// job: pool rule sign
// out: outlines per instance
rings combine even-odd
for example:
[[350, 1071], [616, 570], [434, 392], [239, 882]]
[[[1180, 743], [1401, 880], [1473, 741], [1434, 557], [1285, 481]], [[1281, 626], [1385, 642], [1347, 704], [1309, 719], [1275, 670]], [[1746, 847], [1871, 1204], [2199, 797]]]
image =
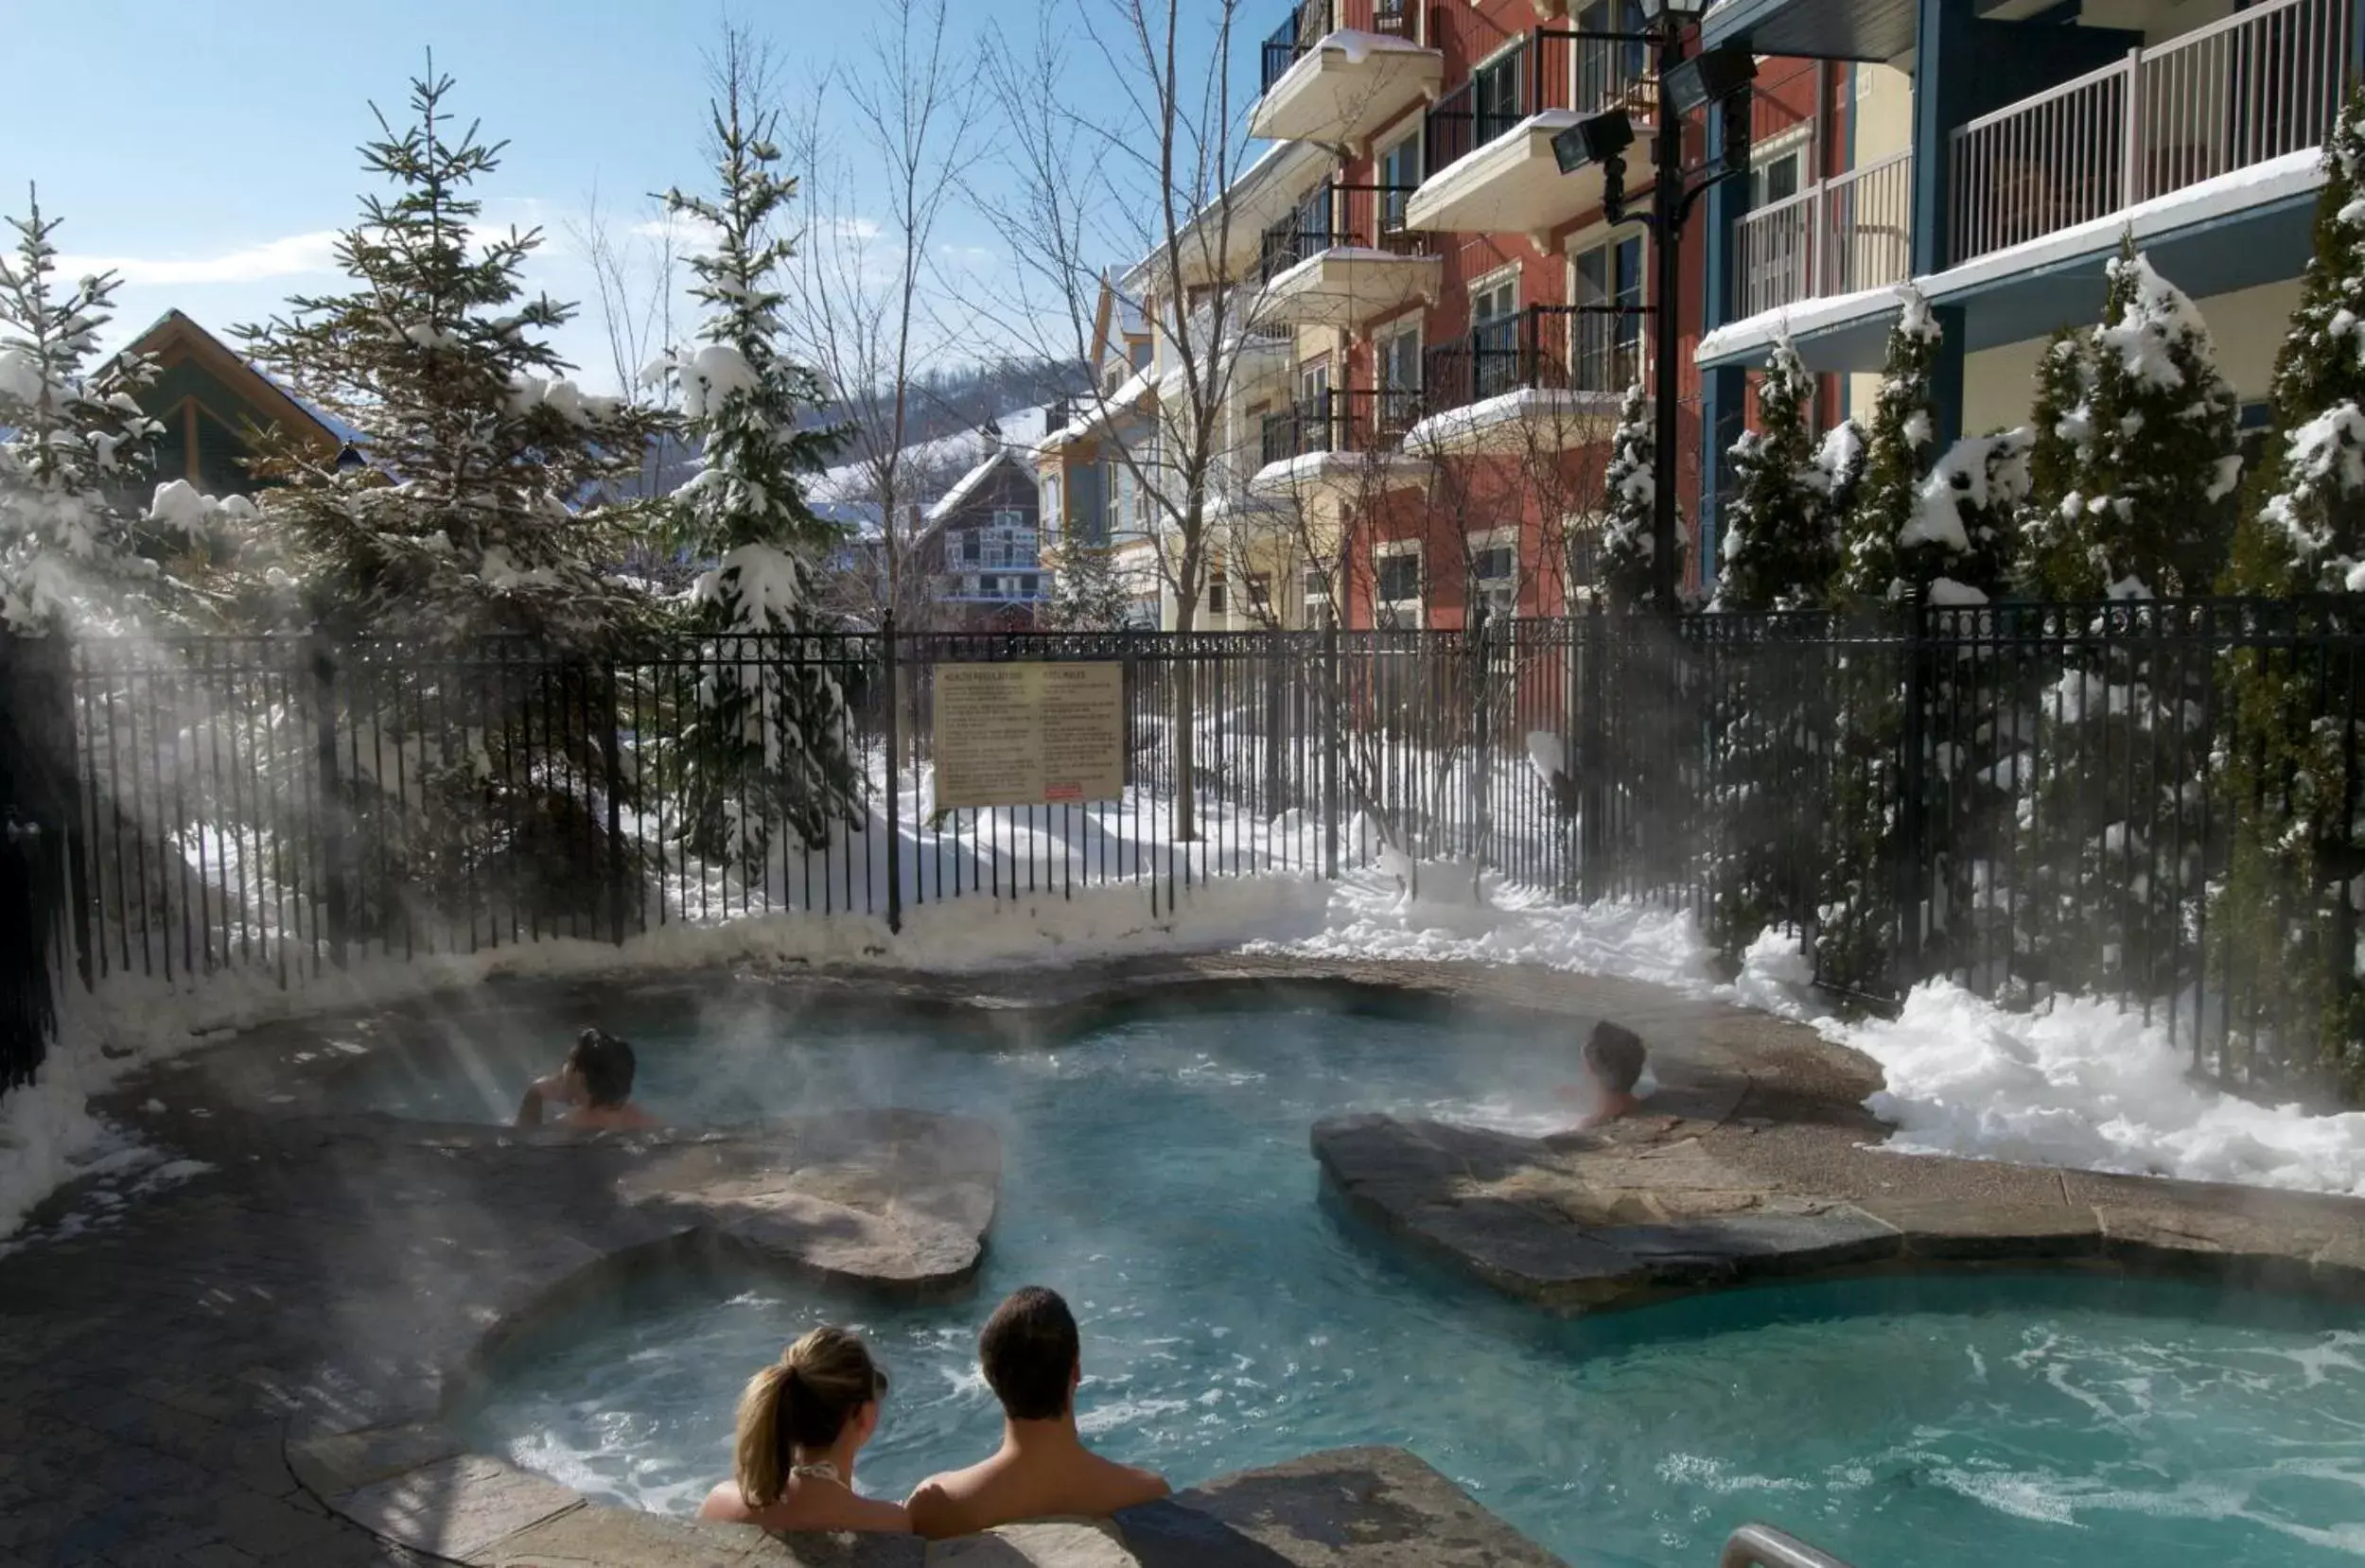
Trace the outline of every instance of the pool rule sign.
[[1119, 798], [1125, 786], [1124, 671], [1119, 662], [1030, 662], [940, 664], [935, 671], [934, 729], [937, 806], [942, 808], [1069, 804]]

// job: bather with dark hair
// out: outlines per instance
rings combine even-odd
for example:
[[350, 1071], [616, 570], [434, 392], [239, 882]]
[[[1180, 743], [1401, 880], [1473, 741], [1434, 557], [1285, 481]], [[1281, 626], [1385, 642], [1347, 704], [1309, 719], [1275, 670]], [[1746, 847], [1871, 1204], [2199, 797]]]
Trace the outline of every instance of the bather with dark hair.
[[559, 1070], [528, 1087], [514, 1123], [520, 1127], [543, 1126], [545, 1106], [552, 1103], [568, 1107], [554, 1124], [587, 1129], [653, 1127], [655, 1120], [630, 1100], [638, 1063], [630, 1043], [599, 1028], [584, 1029]]
[[1586, 1081], [1561, 1090], [1562, 1096], [1586, 1107], [1578, 1127], [1594, 1128], [1640, 1108], [1641, 1101], [1635, 1091], [1647, 1062], [1647, 1050], [1639, 1036], [1625, 1027], [1604, 1020], [1596, 1024], [1583, 1047], [1582, 1060]]
[[1083, 1445], [1076, 1424], [1074, 1395], [1080, 1380], [1080, 1351], [1077, 1327], [1065, 1302], [1055, 1292], [1030, 1285], [1012, 1294], [995, 1311], [980, 1335], [981, 1370], [1005, 1412], [1004, 1437], [996, 1454], [964, 1470], [934, 1475], [917, 1487], [908, 1501], [912, 1528], [934, 1539], [964, 1535], [1017, 1521], [1056, 1517], [1100, 1517], [1168, 1495], [1164, 1477], [1095, 1455]]
[[864, 1497], [853, 1489], [856, 1456], [877, 1429], [888, 1381], [859, 1336], [840, 1327], [813, 1329], [749, 1380], [736, 1416], [734, 1477], [714, 1487], [699, 1510], [704, 1520], [755, 1524], [773, 1531], [909, 1531], [908, 1514], [903, 1505]]

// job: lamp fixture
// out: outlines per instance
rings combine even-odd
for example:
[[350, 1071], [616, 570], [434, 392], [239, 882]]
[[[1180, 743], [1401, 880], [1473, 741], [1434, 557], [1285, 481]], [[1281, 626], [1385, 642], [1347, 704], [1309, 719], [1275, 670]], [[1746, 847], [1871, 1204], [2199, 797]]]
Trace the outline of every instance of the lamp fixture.
[[1686, 115], [1711, 103], [1721, 102], [1748, 88], [1756, 74], [1755, 56], [1743, 46], [1728, 44], [1706, 51], [1677, 64], [1664, 74], [1659, 87], [1665, 107], [1676, 116]]
[[1635, 138], [1631, 118], [1624, 110], [1611, 110], [1584, 119], [1554, 133], [1551, 142], [1557, 165], [1563, 174], [1572, 173], [1589, 165], [1609, 163], [1633, 144]]

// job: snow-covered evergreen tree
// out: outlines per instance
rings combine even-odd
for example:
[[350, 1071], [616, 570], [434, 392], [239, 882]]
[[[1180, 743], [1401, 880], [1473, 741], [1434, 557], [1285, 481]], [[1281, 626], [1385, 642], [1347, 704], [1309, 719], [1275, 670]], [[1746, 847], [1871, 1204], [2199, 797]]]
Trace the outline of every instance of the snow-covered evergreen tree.
[[[2058, 600], [2187, 597], [2210, 592], [2223, 566], [2234, 514], [2239, 478], [2238, 399], [2216, 367], [2215, 344], [2198, 309], [2181, 290], [2158, 274], [2129, 240], [2111, 264], [2103, 322], [2087, 337], [2084, 398], [2062, 418], [2076, 450], [2072, 487], [2058, 498], [2058, 517], [2038, 539], [2045, 559], [2041, 582], [2045, 597]], [[2064, 369], [2049, 365], [2040, 377], [2041, 399], [2054, 395]]]
[[[1710, 727], [1714, 760], [1710, 804], [1721, 828], [1705, 851], [1708, 933], [1722, 950], [1736, 956], [1769, 925], [1805, 922], [1813, 908], [1818, 867], [1813, 854], [1802, 854], [1796, 788], [1828, 740], [1831, 707], [1818, 627], [1790, 619], [1740, 620], [1737, 635], [1723, 645]], [[1812, 380], [1787, 339], [1778, 341], [1759, 391], [1760, 430], [1747, 433], [1731, 448], [1735, 495], [1725, 514], [1721, 570], [1712, 612], [1794, 611], [1823, 605], [1837, 566], [1837, 543], [1828, 504], [1835, 468], [1856, 466], [1847, 442], [1827, 449], [1817, 444], [1811, 428]]]
[[[525, 291], [520, 273], [540, 235], [482, 230], [473, 184], [497, 167], [500, 148], [455, 128], [446, 104], [452, 83], [430, 68], [411, 85], [410, 120], [363, 147], [364, 170], [393, 186], [390, 196], [364, 195], [360, 221], [335, 247], [349, 292], [294, 297], [285, 315], [237, 332], [254, 357], [314, 403], [363, 433], [367, 462], [346, 464], [289, 439], [265, 438], [255, 463], [266, 526], [285, 539], [310, 618], [329, 635], [395, 639], [344, 661], [355, 763], [343, 772], [347, 810], [364, 849], [391, 873], [367, 880], [376, 903], [353, 911], [359, 932], [408, 937], [419, 917], [574, 919], [594, 930], [634, 873], [635, 851], [606, 834], [607, 796], [630, 794], [636, 778], [608, 709], [618, 694], [602, 665], [649, 616], [649, 598], [604, 569], [634, 509], [579, 505], [582, 497], [624, 491], [657, 421], [649, 410], [579, 391], [546, 335], [569, 319], [573, 307]], [[497, 676], [465, 656], [488, 633], [515, 637]]]
[[2035, 379], [2030, 422], [2029, 486], [2020, 513], [2018, 552], [2013, 572], [2015, 584], [2035, 597], [2045, 597], [2053, 584], [2076, 580], [2084, 574], [2079, 556], [2082, 531], [2070, 523], [2082, 470], [2091, 453], [2089, 418], [2092, 375], [2090, 345], [2087, 334], [2065, 326], [2053, 335], [2041, 357]]
[[1936, 438], [1930, 386], [1940, 343], [1940, 329], [1924, 298], [1909, 285], [1905, 286], [1899, 321], [1889, 333], [1884, 372], [1866, 435], [1864, 481], [1852, 506], [1842, 509], [1843, 548], [1837, 597], [1844, 603], [1872, 603], [1895, 599], [1901, 590], [1900, 540], [1914, 521], [1929, 450]]
[[765, 864], [776, 828], [785, 828], [802, 848], [826, 844], [832, 825], [857, 819], [859, 782], [850, 750], [848, 716], [819, 603], [819, 581], [843, 531], [814, 514], [803, 490], [841, 444], [839, 433], [804, 425], [822, 399], [817, 376], [784, 352], [780, 276], [795, 249], [775, 224], [796, 193], [796, 180], [780, 172], [773, 113], [746, 102], [733, 79], [710, 113], [719, 191], [712, 197], [668, 191], [666, 208], [714, 235], [713, 250], [692, 256], [693, 297], [707, 309], [697, 346], [676, 350], [654, 371], [676, 385], [682, 412], [702, 451], [701, 471], [672, 498], [679, 531], [696, 558], [715, 561], [692, 590], [694, 624], [712, 636], [713, 665], [696, 696], [696, 717], [681, 740], [691, 840], [703, 853], [730, 856], [745, 868]]
[[[2275, 1069], [2320, 1071], [2353, 1095], [2365, 1094], [2365, 996], [2356, 957], [2356, 898], [2342, 896], [2359, 848], [2351, 804], [2359, 794], [2356, 674], [2335, 646], [2306, 636], [2308, 607], [2294, 605], [2287, 649], [2237, 648], [2226, 661], [2234, 706], [2233, 732], [2219, 745], [2215, 783], [2224, 819], [2234, 824], [2231, 862], [2211, 911], [2218, 980], [2249, 986], [2229, 1015], [2237, 1044]], [[2276, 366], [2271, 396], [2272, 434], [2237, 532], [2226, 585], [2234, 593], [2269, 599], [2365, 593], [2365, 90], [2351, 97], [2325, 148], [2326, 183], [2318, 201], [2314, 251]]]
[[[1629, 611], [1652, 606], [1655, 589], [1656, 519], [1656, 430], [1653, 399], [1638, 380], [1623, 395], [1604, 473], [1605, 514], [1594, 581], [1611, 610]], [[1676, 572], [1680, 581], [1682, 566], [1679, 542]]]
[[356, 286], [350, 293], [293, 297], [287, 315], [236, 331], [256, 359], [366, 437], [369, 462], [345, 466], [288, 441], [267, 443], [260, 474], [278, 482], [259, 501], [272, 523], [290, 530], [303, 546], [311, 609], [328, 630], [449, 640], [496, 632], [527, 634], [558, 649], [588, 652], [612, 641], [642, 610], [641, 597], [603, 569], [616, 515], [575, 508], [576, 497], [638, 474], [654, 416], [617, 399], [587, 395], [562, 375], [569, 368], [544, 336], [572, 317], [574, 307], [525, 293], [521, 268], [540, 243], [539, 231], [485, 235], [471, 186], [497, 168], [501, 146], [480, 143], [473, 125], [457, 135], [445, 102], [452, 80], [432, 75], [412, 82], [412, 122], [398, 130], [380, 114], [381, 138], [363, 148], [364, 168], [395, 187], [392, 199], [365, 196], [361, 222], [338, 239], [337, 263]]
[[1868, 476], [1868, 445], [1864, 428], [1850, 416], [1826, 432], [1818, 444], [1815, 458], [1816, 482], [1823, 498], [1825, 525], [1831, 537], [1832, 558], [1844, 562], [1847, 521], [1857, 506]]
[[1131, 599], [1115, 567], [1110, 548], [1078, 540], [1070, 543], [1061, 552], [1057, 566], [1052, 597], [1045, 610], [1045, 621], [1054, 630], [1076, 632], [1116, 632], [1126, 628]]
[[1732, 495], [1721, 521], [1725, 536], [1714, 608], [1732, 610], [1793, 609], [1821, 603], [1837, 565], [1828, 512], [1829, 478], [1818, 462], [1811, 409], [1813, 382], [1786, 337], [1776, 343], [1759, 388], [1760, 430], [1745, 432], [1731, 449]]
[[2024, 941], [2027, 974], [2041, 985], [2147, 993], [2169, 981], [2162, 966], [2199, 914], [2203, 671], [2155, 638], [2167, 629], [2152, 601], [2210, 592], [2226, 558], [2239, 477], [2235, 395], [2216, 366], [2214, 344], [2198, 310], [2128, 243], [2111, 263], [2103, 322], [2087, 336], [2083, 399], [2056, 427], [2074, 458], [2071, 487], [2033, 527], [2034, 585], [2053, 601], [2113, 600], [2120, 606], [2103, 615], [2066, 608], [2054, 628], [2067, 649], [2059, 671], [2037, 700], [2034, 796], [2023, 812], [2018, 938]]
[[15, 236], [14, 256], [0, 255], [0, 624], [20, 635], [76, 628], [110, 632], [135, 623], [158, 575], [141, 552], [141, 520], [121, 499], [133, 489], [158, 427], [131, 396], [151, 369], [128, 357], [114, 362], [103, 383], [95, 378], [95, 341], [111, 316], [115, 276], [106, 272], [61, 287], [52, 239], [61, 220], [44, 216], [33, 193], [26, 216], [5, 220]]

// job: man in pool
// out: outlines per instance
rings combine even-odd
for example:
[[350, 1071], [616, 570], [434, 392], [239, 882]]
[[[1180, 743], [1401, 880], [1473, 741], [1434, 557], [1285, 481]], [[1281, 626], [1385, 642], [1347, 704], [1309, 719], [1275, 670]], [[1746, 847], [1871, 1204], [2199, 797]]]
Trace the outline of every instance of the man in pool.
[[545, 1106], [553, 1103], [569, 1107], [554, 1124], [578, 1129], [630, 1129], [655, 1126], [655, 1121], [630, 1099], [638, 1064], [628, 1042], [594, 1027], [582, 1032], [558, 1071], [535, 1082], [526, 1090], [515, 1122], [519, 1128], [543, 1126]]
[[1161, 1475], [1099, 1457], [1082, 1444], [1075, 1419], [1075, 1393], [1080, 1380], [1079, 1335], [1070, 1310], [1057, 1293], [1030, 1285], [1012, 1294], [996, 1309], [979, 1337], [982, 1372], [1006, 1412], [1004, 1436], [998, 1451], [975, 1466], [929, 1477], [915, 1490], [907, 1503], [913, 1530], [934, 1539], [966, 1535], [1015, 1521], [1054, 1517], [1100, 1517], [1168, 1495], [1169, 1488]]
[[1644, 1042], [1633, 1031], [1605, 1020], [1596, 1023], [1581, 1054], [1587, 1081], [1563, 1089], [1562, 1097], [1587, 1107], [1578, 1124], [1581, 1130], [1599, 1126], [1639, 1109], [1641, 1102], [1634, 1091], [1641, 1076], [1647, 1057]]

